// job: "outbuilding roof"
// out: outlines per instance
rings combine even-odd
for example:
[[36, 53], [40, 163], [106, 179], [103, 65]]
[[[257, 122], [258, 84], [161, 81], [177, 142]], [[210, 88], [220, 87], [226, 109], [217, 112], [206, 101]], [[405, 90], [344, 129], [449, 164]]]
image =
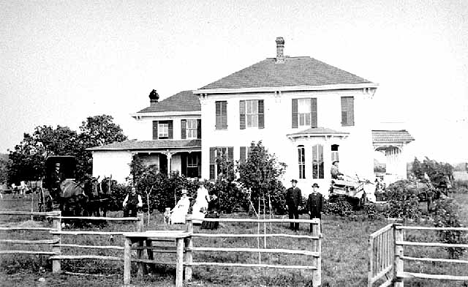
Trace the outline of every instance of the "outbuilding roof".
[[216, 89], [231, 89], [250, 88], [273, 87], [296, 86], [320, 86], [335, 85], [372, 84], [370, 81], [325, 63], [310, 57], [285, 57], [284, 63], [277, 63], [276, 58], [268, 58], [251, 66], [234, 73], [207, 85], [199, 89], [198, 91]]
[[156, 150], [179, 149], [201, 149], [201, 139], [185, 140], [176, 140], [168, 139], [166, 140], [152, 140], [144, 141], [130, 140], [121, 142], [117, 142], [110, 144], [102, 146], [86, 149], [92, 151], [128, 151], [151, 150]]
[[150, 106], [143, 109], [137, 112], [137, 114], [147, 113], [162, 112], [177, 112], [181, 111], [186, 112], [197, 111], [201, 111], [201, 107], [200, 102], [198, 96], [194, 95], [192, 91], [182, 91], [161, 101], [150, 105]]
[[407, 143], [411, 142], [415, 140], [408, 131], [404, 130], [372, 130], [372, 136], [373, 142], [374, 144], [379, 143]]

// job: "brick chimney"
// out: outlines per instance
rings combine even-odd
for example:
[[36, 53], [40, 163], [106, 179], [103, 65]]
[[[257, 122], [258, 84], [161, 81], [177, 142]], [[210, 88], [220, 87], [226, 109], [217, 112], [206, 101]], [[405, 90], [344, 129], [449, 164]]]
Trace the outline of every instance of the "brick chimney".
[[284, 54], [284, 46], [285, 42], [283, 38], [284, 37], [277, 37], [276, 40], [277, 53], [276, 62], [278, 64], [284, 63], [285, 59]]
[[154, 106], [157, 102], [158, 104], [159, 96], [159, 95], [156, 90], [153, 89], [150, 93], [149, 95], [150, 101], [150, 106]]

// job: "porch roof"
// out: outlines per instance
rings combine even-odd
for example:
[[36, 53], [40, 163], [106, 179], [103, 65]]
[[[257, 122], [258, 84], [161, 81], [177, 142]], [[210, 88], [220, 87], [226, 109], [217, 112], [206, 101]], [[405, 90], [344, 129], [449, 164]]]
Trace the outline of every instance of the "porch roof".
[[372, 130], [372, 135], [373, 143], [376, 144], [389, 144], [393, 143], [398, 144], [405, 144], [411, 142], [415, 140], [408, 131], [404, 130]]
[[201, 150], [201, 139], [177, 140], [167, 139], [165, 140], [153, 140], [143, 141], [131, 140], [120, 142], [116, 142], [107, 145], [90, 148], [86, 150], [93, 151], [131, 151], [154, 150], [182, 149]]
[[309, 128], [295, 133], [289, 134], [286, 136], [290, 138], [312, 137], [324, 137], [328, 136], [333, 137], [340, 137], [344, 138], [348, 136], [350, 134], [347, 132], [338, 131], [328, 128], [322, 127], [319, 127], [315, 128]]

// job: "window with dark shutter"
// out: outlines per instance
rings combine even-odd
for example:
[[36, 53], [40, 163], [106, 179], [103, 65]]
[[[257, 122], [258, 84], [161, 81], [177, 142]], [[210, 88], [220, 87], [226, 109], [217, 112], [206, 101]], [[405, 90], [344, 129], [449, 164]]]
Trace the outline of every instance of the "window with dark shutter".
[[354, 97], [341, 97], [341, 105], [342, 117], [341, 122], [342, 120], [342, 126], [354, 126]]
[[292, 99], [292, 128], [298, 128], [298, 100], [296, 99]]
[[258, 127], [259, 129], [263, 129], [264, 127], [264, 102], [263, 100], [259, 100], [258, 103]]
[[216, 113], [216, 117], [215, 128], [218, 130], [223, 129], [227, 129], [227, 101], [216, 101], [215, 104]]
[[201, 139], [201, 119], [198, 119], [197, 122], [197, 139]]
[[168, 139], [173, 139], [173, 121], [168, 121]]
[[187, 120], [183, 119], [182, 121], [181, 119], [181, 139], [186, 139], [187, 137], [186, 132]]
[[210, 165], [210, 174], [209, 176], [211, 180], [213, 180], [215, 179], [215, 175], [216, 159], [216, 148], [214, 147], [210, 147], [209, 152], [210, 159], [209, 157]]
[[152, 135], [153, 140], [157, 140], [158, 138], [158, 121], [153, 121], [153, 137]]
[[240, 129], [242, 130], [246, 128], [245, 115], [245, 101], [243, 100], [242, 99], [239, 103], [239, 109]]
[[317, 118], [318, 113], [317, 102], [317, 98], [311, 98], [311, 127], [314, 128], [318, 127]]
[[241, 146], [240, 149], [240, 155], [239, 159], [240, 163], [245, 163], [246, 161], [246, 157], [247, 157], [246, 153], [247, 149], [245, 146]]

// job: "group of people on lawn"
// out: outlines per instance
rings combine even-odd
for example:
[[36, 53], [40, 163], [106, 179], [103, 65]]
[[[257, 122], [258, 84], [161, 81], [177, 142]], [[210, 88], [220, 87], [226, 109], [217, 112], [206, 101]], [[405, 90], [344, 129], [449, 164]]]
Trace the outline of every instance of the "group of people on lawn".
[[[286, 190], [286, 200], [288, 211], [289, 219], [299, 219], [300, 208], [302, 204], [302, 196], [301, 189], [297, 187], [297, 180], [292, 178], [290, 187]], [[201, 185], [197, 192], [197, 196], [192, 207], [192, 212], [195, 216], [200, 215], [203, 217], [209, 209], [213, 209], [214, 205], [212, 203], [217, 199], [216, 195], [210, 196], [206, 189]], [[317, 218], [321, 220], [321, 214], [323, 207], [323, 195], [318, 191], [319, 185], [315, 183], [311, 186], [313, 191], [309, 194], [305, 208], [311, 219]], [[180, 223], [185, 223], [185, 216], [189, 211], [191, 204], [190, 198], [188, 197], [186, 189], [182, 189], [182, 193], [181, 197], [174, 208], [169, 211], [170, 220], [171, 224]], [[126, 197], [123, 203], [124, 211], [124, 216], [136, 216], [137, 209], [141, 209], [143, 204], [140, 195], [137, 194], [134, 186]], [[338, 180], [342, 179], [343, 174], [339, 172], [338, 165], [338, 161], [334, 161], [331, 170], [331, 175], [333, 180]], [[290, 223], [290, 229], [294, 231], [299, 231], [299, 223]], [[313, 224], [310, 224], [310, 232], [312, 232]]]

